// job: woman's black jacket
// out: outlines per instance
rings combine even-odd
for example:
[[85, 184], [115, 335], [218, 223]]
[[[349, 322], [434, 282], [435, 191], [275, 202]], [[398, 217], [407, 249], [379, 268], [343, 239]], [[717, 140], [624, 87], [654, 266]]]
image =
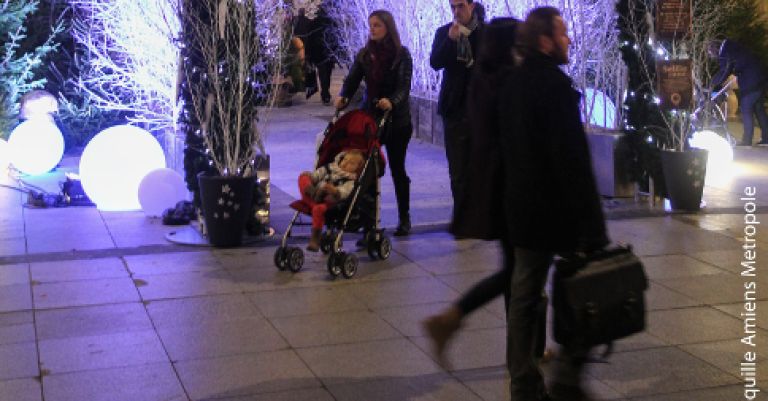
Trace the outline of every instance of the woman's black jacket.
[[[413, 64], [411, 55], [407, 47], [402, 47], [400, 51], [396, 56], [392, 66], [386, 73], [380, 84], [378, 93], [379, 98], [387, 98], [393, 103], [392, 122], [394, 127], [403, 127], [411, 124], [410, 100], [410, 94]], [[353, 64], [344, 82], [340, 95], [348, 99], [353, 97], [363, 79], [370, 73], [372, 60], [368, 49], [364, 47], [356, 56]], [[371, 112], [378, 114], [375, 104], [376, 99], [370, 99], [366, 90], [362, 107]]]

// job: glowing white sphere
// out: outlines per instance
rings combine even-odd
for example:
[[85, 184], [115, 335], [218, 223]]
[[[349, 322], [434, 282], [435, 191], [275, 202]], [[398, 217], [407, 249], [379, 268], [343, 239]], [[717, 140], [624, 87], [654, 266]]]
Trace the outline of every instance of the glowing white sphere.
[[161, 216], [165, 209], [174, 207], [176, 203], [182, 200], [187, 200], [188, 196], [188, 192], [184, 180], [180, 174], [173, 170], [168, 168], [161, 168], [152, 171], [145, 176], [141, 181], [138, 190], [139, 201], [144, 212], [148, 217]]
[[11, 161], [15, 168], [26, 174], [35, 175], [46, 173], [55, 167], [61, 159], [64, 151], [64, 140], [62, 134], [53, 122], [44, 120], [28, 120], [23, 122], [12, 131], [8, 142], [10, 146]]
[[611, 129], [616, 127], [615, 119], [616, 115], [616, 107], [613, 101], [604, 93], [598, 90], [591, 88], [587, 88], [584, 93], [584, 100], [585, 108], [587, 109], [591, 108], [590, 124]]
[[705, 130], [694, 133], [689, 140], [690, 145], [695, 148], [705, 149], [708, 150], [708, 155], [706, 179], [707, 185], [713, 185], [726, 184], [733, 176], [733, 149], [727, 140], [714, 132]]
[[139, 184], [148, 173], [156, 169], [165, 167], [165, 157], [159, 142], [148, 132], [135, 126], [123, 125], [105, 129], [94, 137], [87, 145], [81, 157], [79, 171], [83, 188], [87, 195], [97, 206], [98, 210], [109, 211], [139, 210], [141, 206], [138, 195]]
[[10, 146], [6, 140], [0, 138], [0, 173], [4, 173], [10, 163]]

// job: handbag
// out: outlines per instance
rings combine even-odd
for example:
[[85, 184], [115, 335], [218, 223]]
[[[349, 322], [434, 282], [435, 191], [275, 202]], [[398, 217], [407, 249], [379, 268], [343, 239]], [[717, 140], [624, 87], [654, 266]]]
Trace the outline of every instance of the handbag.
[[613, 341], [644, 331], [646, 323], [646, 314], [644, 294], [648, 287], [648, 280], [641, 262], [633, 252], [631, 246], [618, 246], [593, 253], [556, 260], [553, 282], [554, 333], [555, 341], [561, 344], [576, 344], [589, 347], [604, 344], [608, 345], [604, 357], [611, 352]]

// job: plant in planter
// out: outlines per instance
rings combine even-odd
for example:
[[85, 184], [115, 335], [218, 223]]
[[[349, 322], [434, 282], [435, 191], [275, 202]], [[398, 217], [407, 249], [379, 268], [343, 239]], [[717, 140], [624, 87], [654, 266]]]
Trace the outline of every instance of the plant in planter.
[[180, 17], [182, 42], [181, 89], [183, 105], [180, 119], [186, 131], [185, 167], [188, 185], [195, 193], [195, 201], [201, 206], [207, 235], [211, 244], [217, 246], [236, 246], [241, 243], [244, 226], [253, 213], [251, 205], [256, 187], [257, 173], [268, 160], [264, 147], [264, 137], [259, 125], [257, 105], [269, 107], [275, 103], [271, 84], [279, 78], [281, 46], [280, 35], [283, 20], [280, 0], [178, 0], [178, 12]]
[[[657, 37], [654, 18], [658, 2], [653, 0], [620, 0], [617, 5], [619, 17], [620, 44], [623, 58], [628, 68], [629, 78], [628, 90], [624, 104], [625, 110], [624, 129], [628, 138], [630, 158], [633, 164], [634, 179], [642, 184], [652, 181], [658, 194], [669, 196], [673, 209], [698, 210], [703, 190], [706, 167], [706, 151], [690, 148], [688, 140], [695, 128], [693, 110], [699, 103], [708, 99], [710, 93], [706, 89], [713, 72], [706, 50], [708, 42], [716, 37], [731, 3], [714, 0], [691, 0], [691, 13], [693, 22], [689, 30], [682, 29], [680, 33], [670, 38]], [[691, 77], [692, 89], [681, 96], [691, 96], [691, 102], [683, 108], [666, 102], [674, 103], [682, 99], [665, 98], [657, 84], [661, 74], [674, 73], [678, 69]]]

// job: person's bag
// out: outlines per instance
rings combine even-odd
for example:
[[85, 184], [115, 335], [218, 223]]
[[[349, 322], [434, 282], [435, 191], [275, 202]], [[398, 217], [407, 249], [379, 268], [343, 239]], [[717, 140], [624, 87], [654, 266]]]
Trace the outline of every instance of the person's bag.
[[645, 330], [646, 314], [644, 294], [648, 287], [648, 280], [641, 262], [632, 251], [631, 246], [617, 246], [589, 254], [560, 259], [556, 261], [553, 282], [554, 333], [555, 341], [561, 344], [578, 344], [583, 346], [608, 345], [605, 356], [610, 353], [612, 342]]

